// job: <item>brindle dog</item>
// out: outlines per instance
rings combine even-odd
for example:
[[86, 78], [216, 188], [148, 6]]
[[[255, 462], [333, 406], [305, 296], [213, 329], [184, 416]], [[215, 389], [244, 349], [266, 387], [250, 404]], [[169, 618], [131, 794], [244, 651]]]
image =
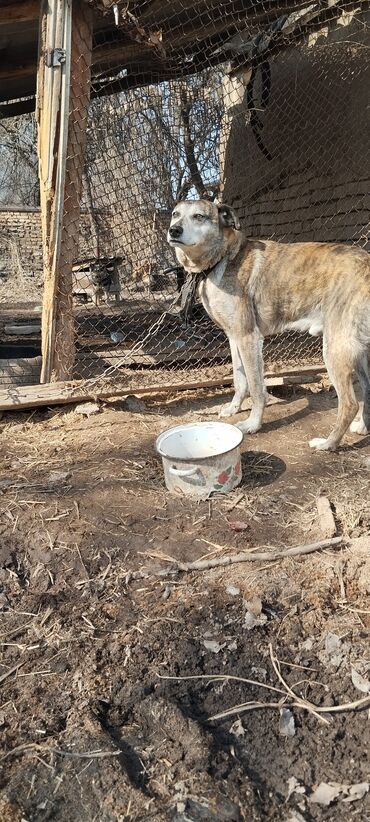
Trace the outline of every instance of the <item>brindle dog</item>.
[[[359, 434], [366, 434], [370, 428], [370, 381], [368, 363], [368, 349], [370, 345], [370, 255], [360, 248], [334, 243], [280, 243], [246, 238], [242, 233], [237, 215], [231, 207], [202, 200], [180, 202], [174, 207], [167, 240], [175, 249], [178, 261], [190, 275], [204, 272], [198, 289], [205, 310], [228, 336], [232, 359], [235, 393], [232, 402], [222, 408], [220, 415], [227, 418], [239, 411], [244, 398], [249, 391], [252, 401], [251, 415], [237, 426], [244, 432], [255, 433], [261, 426], [266, 397], [263, 373], [262, 341], [264, 336], [279, 333], [290, 329], [323, 335], [323, 354], [328, 373], [338, 395], [338, 410], [336, 424], [327, 438], [316, 438], [310, 441], [310, 447], [321, 450], [335, 450], [348, 428]], [[363, 399], [359, 406], [353, 388], [353, 372], [358, 376]]]

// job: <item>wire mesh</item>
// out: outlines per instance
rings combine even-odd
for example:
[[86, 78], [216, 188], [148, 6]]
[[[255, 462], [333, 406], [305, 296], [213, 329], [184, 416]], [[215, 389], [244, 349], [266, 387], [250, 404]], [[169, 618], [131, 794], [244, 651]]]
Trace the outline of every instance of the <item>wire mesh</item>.
[[[165, 239], [173, 204], [179, 199], [203, 197], [222, 200], [235, 208], [247, 235], [286, 241], [309, 240], [350, 242], [367, 247], [369, 226], [368, 59], [370, 15], [367, 2], [297, 2], [245, 0], [174, 0], [143, 0], [131, 3], [89, 0], [95, 14], [91, 93], [83, 169], [80, 149], [75, 145], [75, 180], [69, 180], [77, 193], [82, 182], [81, 213], [68, 227], [78, 241], [78, 253], [73, 262], [73, 302], [68, 304], [74, 323], [76, 349], [73, 376], [78, 379], [122, 378], [127, 385], [159, 383], [172, 374], [177, 383], [190, 379], [222, 376], [230, 371], [228, 345], [224, 334], [212, 324], [200, 304], [196, 305], [189, 325], [184, 325], [177, 297], [181, 283], [172, 268], [176, 263]], [[270, 368], [312, 364], [321, 360], [321, 340], [292, 332], [265, 340], [265, 361]]]

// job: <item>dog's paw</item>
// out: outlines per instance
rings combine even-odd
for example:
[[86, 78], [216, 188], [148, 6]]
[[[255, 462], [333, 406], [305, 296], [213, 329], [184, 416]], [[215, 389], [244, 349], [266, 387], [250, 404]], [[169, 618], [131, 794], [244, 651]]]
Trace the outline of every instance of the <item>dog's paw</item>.
[[218, 414], [218, 418], [227, 418], [236, 414], [240, 410], [241, 404], [237, 402], [232, 401], [222, 406]]
[[361, 418], [353, 420], [350, 426], [350, 431], [357, 434], [362, 435], [367, 435], [369, 432], [367, 427], [364, 422], [362, 418]]
[[261, 422], [250, 418], [236, 425], [237, 428], [244, 434], [252, 434], [257, 432], [261, 427]]
[[328, 439], [322, 438], [314, 438], [309, 441], [309, 447], [316, 450], [327, 451], [332, 451], [336, 450], [336, 445], [331, 442], [329, 438]]

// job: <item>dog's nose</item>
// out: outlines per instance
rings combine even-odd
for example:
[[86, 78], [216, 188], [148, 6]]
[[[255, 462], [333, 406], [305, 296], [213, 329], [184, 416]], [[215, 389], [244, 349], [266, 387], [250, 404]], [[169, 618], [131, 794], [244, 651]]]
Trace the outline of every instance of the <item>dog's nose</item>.
[[180, 237], [183, 233], [183, 229], [180, 225], [176, 225], [169, 228], [169, 233], [170, 237], [175, 239]]

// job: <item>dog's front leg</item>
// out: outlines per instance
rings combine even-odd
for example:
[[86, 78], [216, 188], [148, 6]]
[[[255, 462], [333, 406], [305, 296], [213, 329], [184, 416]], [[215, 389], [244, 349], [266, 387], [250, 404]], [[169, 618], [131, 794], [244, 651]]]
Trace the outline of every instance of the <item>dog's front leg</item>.
[[244, 433], [255, 433], [261, 427], [264, 408], [266, 403], [266, 389], [264, 384], [263, 361], [261, 339], [260, 332], [256, 329], [238, 340], [238, 349], [243, 365], [247, 381], [252, 402], [251, 412], [247, 420], [238, 424], [237, 427]]
[[229, 343], [231, 352], [233, 373], [233, 380], [235, 393], [232, 401], [222, 406], [219, 413], [219, 417], [222, 418], [229, 417], [237, 413], [241, 408], [244, 398], [248, 395], [249, 391], [248, 383], [242, 361], [239, 352], [237, 341], [233, 338], [229, 338]]

